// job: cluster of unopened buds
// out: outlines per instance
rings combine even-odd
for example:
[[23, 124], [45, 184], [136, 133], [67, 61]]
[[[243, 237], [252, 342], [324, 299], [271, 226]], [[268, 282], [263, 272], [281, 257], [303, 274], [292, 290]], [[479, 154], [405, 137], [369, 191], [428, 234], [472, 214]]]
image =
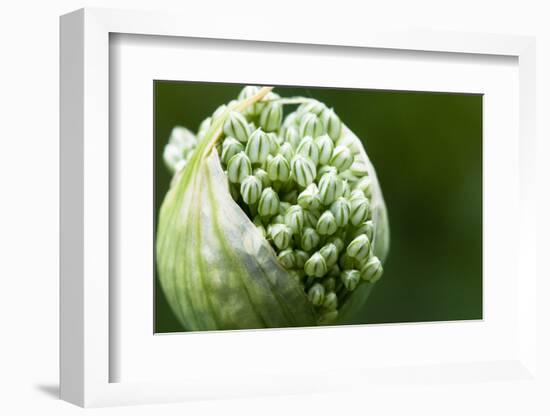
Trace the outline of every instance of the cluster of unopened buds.
[[[301, 285], [318, 315], [320, 323], [331, 322], [337, 318], [339, 307], [359, 285], [375, 283], [383, 273], [381, 261], [374, 253], [375, 225], [371, 207], [372, 179], [357, 153], [340, 139], [343, 135], [343, 124], [334, 111], [321, 102], [311, 99], [303, 100], [294, 111], [285, 116], [280, 97], [271, 91], [265, 98], [242, 112], [230, 111], [225, 121], [217, 148], [232, 197], [239, 205], [274, 249], [279, 262]], [[184, 128], [175, 128], [164, 154], [165, 163], [175, 172], [184, 168], [196, 146], [217, 116], [227, 111], [229, 104], [219, 107], [212, 116], [202, 122], [196, 137]], [[240, 92], [239, 101], [258, 93], [258, 87], [247, 86]]]

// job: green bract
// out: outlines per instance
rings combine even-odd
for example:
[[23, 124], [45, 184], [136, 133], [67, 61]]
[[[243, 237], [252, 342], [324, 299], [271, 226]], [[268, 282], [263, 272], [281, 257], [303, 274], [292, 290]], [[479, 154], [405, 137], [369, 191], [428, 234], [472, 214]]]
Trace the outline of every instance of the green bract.
[[389, 229], [385, 205], [375, 171], [360, 140], [342, 122], [342, 116], [319, 101], [302, 97], [282, 98], [271, 92], [271, 88], [248, 86], [239, 95], [239, 99], [219, 106], [211, 117], [205, 119], [196, 135], [180, 126], [174, 129], [163, 154], [165, 162], [174, 175], [159, 214], [156, 253], [159, 280], [171, 309], [186, 330], [210, 330], [323, 325], [355, 322], [375, 282], [381, 277], [389, 246]]

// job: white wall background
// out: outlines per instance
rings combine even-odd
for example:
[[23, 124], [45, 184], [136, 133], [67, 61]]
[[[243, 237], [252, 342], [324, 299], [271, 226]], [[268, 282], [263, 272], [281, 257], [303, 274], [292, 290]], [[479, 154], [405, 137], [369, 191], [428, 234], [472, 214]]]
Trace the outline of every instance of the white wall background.
[[[398, 1], [355, 1], [341, 0], [321, 1], [216, 1], [204, 0], [191, 2], [160, 0], [89, 0], [85, 2], [64, 0], [10, 0], [0, 6], [0, 182], [2, 198], [0, 208], [0, 414], [77, 414], [83, 410], [57, 400], [58, 364], [58, 94], [59, 79], [58, 16], [83, 6], [187, 11], [191, 20], [194, 14], [221, 14], [230, 19], [232, 13], [245, 13], [252, 19], [271, 19], [294, 25], [319, 24], [333, 31], [331, 23], [344, 18], [351, 25], [383, 25], [387, 27], [413, 28], [533, 35], [538, 36], [538, 80], [539, 186], [541, 190], [539, 242], [540, 266], [549, 277], [547, 254], [542, 251], [543, 236], [550, 231], [548, 219], [542, 216], [549, 211], [548, 185], [550, 178], [547, 160], [549, 156], [550, 72], [550, 49], [549, 12], [545, 10], [545, 1], [524, 0]], [[395, 386], [374, 398], [367, 391], [360, 397], [343, 392], [327, 395], [254, 399], [92, 410], [102, 415], [147, 414], [259, 414], [274, 415], [303, 413], [312, 414], [417, 414], [547, 414], [549, 408], [542, 391], [500, 384], [483, 389], [467, 385], [421, 387], [405, 390]], [[538, 289], [550, 294], [550, 284], [544, 283]]]

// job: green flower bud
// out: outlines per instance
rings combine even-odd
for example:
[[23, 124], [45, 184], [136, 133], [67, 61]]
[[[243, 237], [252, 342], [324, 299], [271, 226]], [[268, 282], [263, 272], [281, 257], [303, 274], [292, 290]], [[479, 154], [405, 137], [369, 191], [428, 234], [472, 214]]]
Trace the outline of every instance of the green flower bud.
[[269, 138], [266, 133], [260, 129], [256, 129], [250, 136], [248, 142], [246, 146], [246, 153], [250, 159], [251, 163], [262, 163], [266, 161], [270, 152], [271, 143]]
[[334, 216], [338, 227], [343, 227], [348, 224], [349, 219], [350, 215], [350, 204], [344, 197], [340, 197], [330, 205], [330, 209]]
[[276, 247], [281, 250], [288, 248], [290, 244], [292, 237], [292, 232], [290, 228], [283, 224], [276, 224], [271, 227], [270, 231], [270, 235], [273, 242]]
[[284, 219], [286, 225], [290, 227], [294, 234], [298, 234], [301, 232], [304, 225], [304, 220], [303, 209], [297, 205], [293, 205], [286, 211]]
[[[326, 292], [334, 292], [336, 288], [336, 281], [334, 277], [327, 277], [323, 279], [322, 283], [325, 288]], [[331, 274], [334, 267], [333, 268], [329, 270], [329, 276], [333, 276]], [[338, 273], [334, 276], [339, 276], [340, 273], [338, 269]]]
[[309, 257], [308, 253], [302, 250], [298, 249], [294, 251], [295, 259], [295, 267], [302, 270]]
[[304, 223], [307, 227], [314, 228], [316, 227], [320, 214], [318, 211], [310, 209], [306, 209], [308, 210], [304, 210]]
[[354, 175], [355, 177], [360, 178], [365, 176], [368, 175], [368, 168], [366, 164], [364, 162], [355, 160], [355, 158], [354, 157], [354, 161], [349, 169], [350, 173]]
[[365, 198], [365, 196], [364, 192], [360, 189], [354, 189], [354, 190], [350, 192], [350, 200], [352, 199], [361, 198]]
[[319, 180], [319, 198], [322, 204], [329, 205], [333, 202], [338, 198], [342, 196], [343, 192], [343, 183], [341, 179], [336, 175], [332, 173], [327, 173]]
[[212, 119], [209, 117], [204, 120], [200, 123], [198, 131], [197, 136], [198, 139], [203, 137], [206, 133], [210, 127], [212, 123]]
[[227, 137], [223, 142], [222, 147], [222, 151], [221, 158], [222, 162], [227, 165], [230, 159], [235, 155], [240, 152], [244, 151], [244, 147], [239, 141], [232, 137]]
[[319, 208], [320, 204], [318, 196], [317, 197], [318, 191], [316, 184], [312, 183], [305, 188], [297, 197], [297, 203], [305, 209], [315, 209]]
[[189, 130], [181, 126], [177, 126], [172, 129], [168, 142], [169, 144], [173, 145], [179, 149], [185, 154], [189, 150], [195, 147], [197, 143], [197, 139], [193, 133]]
[[339, 254], [343, 250], [345, 245], [343, 239], [339, 236], [335, 235], [328, 238], [327, 242], [330, 243], [334, 244]]
[[380, 261], [377, 256], [372, 256], [366, 263], [361, 270], [361, 279], [371, 282], [369, 283], [374, 283], [379, 280], [383, 273], [383, 269], [382, 265]]
[[284, 136], [284, 140], [291, 145], [293, 149], [297, 148], [301, 140], [298, 130], [295, 126], [290, 126], [286, 128]]
[[314, 163], [309, 159], [301, 155], [297, 155], [292, 159], [291, 166], [293, 176], [296, 181], [300, 186], [305, 187], [314, 181], [316, 174], [316, 168]]
[[250, 205], [256, 203], [259, 199], [261, 195], [262, 190], [262, 186], [261, 181], [256, 177], [252, 175], [248, 176], [241, 182], [240, 191], [244, 202]]
[[342, 172], [351, 166], [353, 162], [353, 158], [352, 154], [350, 150], [347, 146], [336, 146], [333, 152], [332, 159], [331, 157], [330, 164], [339, 170], [337, 171]]
[[329, 165], [326, 165], [322, 166], [318, 169], [317, 178], [319, 181], [325, 174], [329, 173], [337, 175], [338, 173], [337, 169], [334, 167]]
[[331, 235], [335, 233], [337, 229], [336, 221], [333, 214], [329, 211], [325, 211], [320, 217], [317, 223], [316, 228], [317, 232], [321, 235]]
[[355, 237], [359, 235], [363, 234], [367, 235], [367, 238], [372, 242], [374, 234], [374, 225], [372, 221], [373, 220], [368, 220], [360, 225], [356, 230], [353, 236]]
[[323, 103], [313, 99], [312, 99], [307, 102], [300, 105], [297, 110], [297, 114], [298, 116], [302, 116], [308, 113], [312, 113], [318, 116], [319, 115], [326, 109], [326, 107]]
[[240, 113], [235, 111], [231, 111], [228, 116], [224, 124], [223, 129], [225, 135], [235, 138], [241, 142], [246, 143], [250, 134], [250, 128], [247, 121], [244, 116]]
[[314, 114], [310, 113], [305, 113], [300, 121], [300, 125], [299, 132], [301, 137], [310, 136], [314, 138], [318, 137], [324, 133], [324, 127], [320, 119]]
[[363, 191], [364, 195], [367, 197], [371, 197], [372, 195], [372, 179], [368, 176], [364, 176], [364, 177], [360, 179], [357, 183], [355, 187], [355, 189]]
[[360, 260], [366, 259], [368, 257], [370, 249], [370, 241], [366, 235], [362, 234], [351, 241], [346, 250], [347, 255], [355, 259]]
[[222, 104], [216, 109], [212, 115], [212, 119], [216, 119], [217, 118], [221, 115], [227, 110], [227, 106], [224, 104]]
[[319, 150], [319, 163], [323, 165], [327, 165], [330, 161], [333, 153], [334, 147], [333, 141], [326, 133], [316, 138], [315, 142]]
[[319, 150], [316, 143], [314, 141], [311, 136], [305, 136], [301, 141], [296, 150], [296, 154], [300, 154], [308, 158], [316, 165], [319, 163]]
[[282, 104], [273, 102], [266, 105], [261, 112], [259, 120], [260, 127], [261, 127], [266, 131], [277, 131], [281, 126], [283, 114]]
[[264, 189], [271, 186], [271, 181], [269, 178], [268, 173], [264, 170], [260, 168], [256, 168], [253, 172], [254, 176], [256, 176], [261, 182]]
[[[255, 95], [260, 91], [260, 87], [256, 86], [245, 86], [241, 91], [238, 97], [239, 101], [247, 99]], [[243, 111], [243, 114], [250, 116], [254, 116], [258, 115], [263, 107], [263, 104], [257, 102]]]
[[344, 270], [341, 275], [341, 280], [344, 285], [348, 291], [353, 291], [357, 286], [360, 280], [360, 273], [358, 270], [352, 269], [354, 270]]
[[351, 189], [349, 183], [350, 182], [346, 179], [345, 179], [341, 182], [343, 182], [343, 197], [348, 198], [350, 197], [351, 193]]
[[227, 174], [229, 181], [235, 183], [239, 183], [245, 178], [250, 175], [252, 171], [251, 164], [250, 160], [244, 152], [239, 152], [230, 159], [227, 165]]
[[318, 252], [316, 252], [307, 260], [304, 266], [304, 270], [306, 275], [314, 277], [321, 277], [325, 275], [328, 271], [327, 266], [325, 260], [322, 255]]
[[327, 267], [330, 268], [337, 264], [338, 256], [338, 251], [335, 245], [331, 243], [329, 243], [325, 245], [319, 250], [319, 252], [323, 257], [325, 260]]
[[182, 150], [177, 146], [170, 143], [165, 146], [163, 153], [163, 158], [165, 165], [169, 168], [172, 173], [177, 171], [176, 167], [183, 157]]
[[275, 181], [279, 181], [283, 182], [287, 181], [290, 177], [290, 165], [286, 158], [282, 155], [278, 154], [269, 161], [267, 165], [267, 172], [270, 180]]
[[311, 286], [311, 287], [308, 292], [308, 297], [312, 304], [316, 306], [320, 306], [323, 304], [325, 295], [325, 291], [324, 287], [320, 284], [316, 283]]
[[262, 192], [258, 206], [258, 212], [260, 216], [266, 217], [275, 215], [279, 212], [279, 208], [280, 202], [278, 194], [270, 187], [268, 187], [262, 191]]
[[325, 109], [321, 115], [321, 120], [328, 135], [334, 141], [340, 138], [342, 130], [342, 124], [339, 118], [332, 109]]
[[282, 155], [288, 160], [292, 160], [292, 159], [294, 156], [294, 149], [293, 149], [291, 144], [286, 142], [285, 142], [280, 146], [279, 153]]
[[274, 133], [271, 132], [266, 134], [269, 140], [270, 144], [270, 155], [276, 155], [280, 153], [280, 146], [282, 142], [282, 140]]
[[370, 211], [370, 204], [367, 198], [354, 198], [350, 200], [351, 211], [350, 214], [350, 221], [355, 227], [368, 219]]
[[277, 256], [278, 259], [282, 266], [286, 268], [287, 269], [291, 269], [295, 266], [296, 262], [295, 255], [292, 249], [285, 249], [280, 252]]
[[317, 247], [320, 242], [320, 237], [316, 230], [308, 227], [303, 230], [301, 238], [301, 245], [302, 249], [306, 251], [310, 251]]
[[326, 292], [323, 304], [323, 307], [328, 310], [332, 311], [337, 310], [338, 304], [337, 294], [332, 291], [330, 292]]

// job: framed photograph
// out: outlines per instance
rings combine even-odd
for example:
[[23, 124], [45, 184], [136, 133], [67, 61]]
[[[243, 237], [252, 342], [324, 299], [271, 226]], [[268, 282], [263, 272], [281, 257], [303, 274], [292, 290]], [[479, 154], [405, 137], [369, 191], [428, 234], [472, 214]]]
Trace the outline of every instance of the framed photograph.
[[330, 40], [320, 28], [303, 33], [297, 28], [281, 33], [268, 26], [237, 36], [227, 24], [208, 30], [193, 20], [182, 28], [179, 16], [157, 13], [83, 9], [61, 17], [61, 398], [84, 407], [347, 390], [374, 391], [382, 385], [503, 382], [537, 384], [535, 217], [524, 213], [534, 211], [534, 40], [527, 37], [439, 33], [340, 33]]

